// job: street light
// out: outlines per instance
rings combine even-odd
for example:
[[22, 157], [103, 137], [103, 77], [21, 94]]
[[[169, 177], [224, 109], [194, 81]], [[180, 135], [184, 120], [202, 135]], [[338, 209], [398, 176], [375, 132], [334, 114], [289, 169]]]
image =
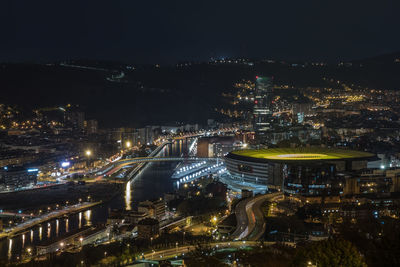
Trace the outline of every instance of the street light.
[[87, 157], [87, 162], [86, 166], [87, 164], [87, 169], [90, 169], [91, 161], [91, 159], [92, 151], [88, 149], [88, 150], [85, 151], [85, 153]]
[[130, 141], [127, 141], [126, 143], [126, 147], [129, 149], [131, 146], [132, 145]]
[[312, 261], [308, 261], [308, 264], [307, 262], [308, 266], [313, 267], [317, 267], [317, 263], [313, 264], [313, 262]]
[[215, 216], [214, 215], [211, 219], [211, 221], [215, 226], [217, 224], [218, 218]]

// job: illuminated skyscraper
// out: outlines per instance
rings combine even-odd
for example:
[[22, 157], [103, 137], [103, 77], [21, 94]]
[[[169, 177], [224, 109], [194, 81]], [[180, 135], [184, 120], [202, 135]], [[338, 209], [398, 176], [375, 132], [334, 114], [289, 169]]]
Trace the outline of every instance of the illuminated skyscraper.
[[74, 130], [82, 131], [84, 128], [85, 115], [84, 112], [71, 110], [70, 112], [70, 110], [66, 112], [65, 122], [66, 120], [67, 125], [71, 126]]
[[271, 126], [272, 116], [272, 108], [271, 106], [273, 94], [272, 96], [273, 91], [272, 78], [268, 77], [264, 77], [256, 76], [256, 85], [254, 105], [253, 114], [253, 125], [257, 139], [260, 141], [265, 138], [267, 133]]
[[95, 134], [97, 133], [98, 129], [98, 121], [96, 120], [89, 120], [85, 121], [85, 128], [86, 132], [88, 135]]

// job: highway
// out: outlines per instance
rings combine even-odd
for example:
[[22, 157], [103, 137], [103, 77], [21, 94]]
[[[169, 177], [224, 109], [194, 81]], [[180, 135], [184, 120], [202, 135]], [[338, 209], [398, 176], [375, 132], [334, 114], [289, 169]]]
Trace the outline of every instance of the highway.
[[[256, 200], [251, 210], [253, 213], [251, 216], [255, 218], [255, 220], [251, 222], [251, 229], [253, 229], [249, 234], [247, 237], [247, 240], [254, 240], [252, 241], [258, 240], [261, 238], [265, 231], [266, 226], [264, 218], [264, 215], [261, 209], [262, 204], [265, 202], [266, 198], [261, 198], [257, 200]], [[249, 225], [249, 230], [250, 228], [250, 223]]]
[[[172, 257], [179, 256], [183, 255], [195, 249], [197, 245], [188, 245], [184, 246], [178, 246], [174, 248], [170, 248], [162, 250], [154, 251], [147, 253], [142, 254], [141, 258], [151, 260], [160, 260]], [[203, 245], [208, 245], [214, 248], [219, 248], [217, 249], [226, 248], [230, 248], [253, 247], [261, 245], [259, 242], [249, 241], [232, 241], [230, 242], [220, 242], [205, 244]], [[271, 245], [276, 242], [265, 242], [264, 245]]]
[[282, 196], [282, 193], [274, 193], [270, 194], [261, 195], [245, 199], [239, 202], [236, 207], [235, 210], [237, 225], [236, 229], [230, 237], [234, 240], [246, 240], [255, 241], [261, 238], [264, 233], [265, 229], [265, 225], [264, 216], [261, 210], [261, 204], [268, 200], [272, 201]]
[[246, 211], [246, 207], [248, 203], [252, 200], [252, 198], [248, 198], [241, 201], [236, 205], [235, 210], [237, 225], [235, 230], [230, 237], [234, 240], [238, 240], [242, 238], [244, 236], [248, 234], [248, 217]]

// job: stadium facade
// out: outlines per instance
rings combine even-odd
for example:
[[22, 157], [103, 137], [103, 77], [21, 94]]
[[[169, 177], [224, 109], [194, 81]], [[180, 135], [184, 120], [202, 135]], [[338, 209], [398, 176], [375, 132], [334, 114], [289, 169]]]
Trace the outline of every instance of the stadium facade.
[[225, 163], [232, 180], [236, 182], [241, 182], [257, 186], [261, 185], [265, 185], [271, 188], [281, 188], [287, 193], [293, 194], [310, 195], [339, 194], [342, 189], [343, 177], [338, 173], [350, 172], [366, 168], [368, 159], [373, 158], [373, 154], [365, 152], [350, 150], [319, 148], [289, 148], [285, 149], [240, 150], [231, 152], [225, 156]]

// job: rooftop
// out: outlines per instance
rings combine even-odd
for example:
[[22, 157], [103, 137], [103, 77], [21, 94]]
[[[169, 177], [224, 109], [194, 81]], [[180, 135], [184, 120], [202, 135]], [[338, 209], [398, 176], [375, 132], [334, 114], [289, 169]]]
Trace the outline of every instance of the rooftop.
[[366, 159], [370, 158], [374, 156], [374, 154], [366, 152], [360, 151], [340, 149], [325, 148], [317, 147], [310, 147], [308, 148], [281, 148], [263, 149], [257, 150], [253, 149], [232, 151], [230, 154], [234, 156], [244, 157], [248, 158], [269, 160], [274, 161], [312, 161], [329, 160]]

